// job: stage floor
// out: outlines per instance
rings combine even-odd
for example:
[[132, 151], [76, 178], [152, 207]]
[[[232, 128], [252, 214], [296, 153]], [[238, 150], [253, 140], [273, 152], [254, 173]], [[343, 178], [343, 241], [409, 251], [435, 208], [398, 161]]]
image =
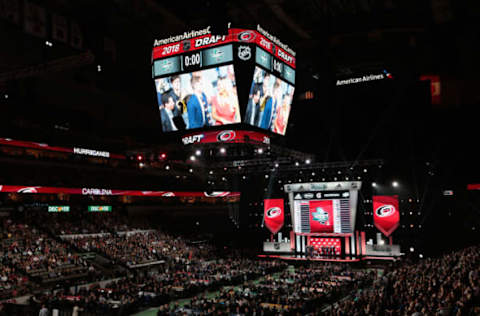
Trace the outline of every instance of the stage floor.
[[284, 260], [305, 261], [311, 261], [334, 262], [356, 262], [368, 260], [378, 260], [395, 261], [399, 259], [398, 257], [382, 257], [376, 256], [354, 257], [339, 258], [337, 257], [308, 257], [301, 255], [276, 255], [262, 254], [257, 256], [260, 258], [272, 258]]

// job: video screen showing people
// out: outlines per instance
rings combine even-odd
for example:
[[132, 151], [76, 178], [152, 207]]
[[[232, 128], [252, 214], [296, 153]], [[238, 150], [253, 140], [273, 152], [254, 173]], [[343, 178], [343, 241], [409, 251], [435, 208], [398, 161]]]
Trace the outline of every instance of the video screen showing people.
[[157, 95], [161, 117], [162, 131], [167, 132], [188, 129], [201, 128], [210, 126], [223, 125], [241, 122], [234, 70], [233, 65], [228, 65], [185, 74], [175, 75], [155, 80]]
[[251, 86], [249, 98], [245, 115], [244, 122], [282, 135], [285, 135], [294, 92], [294, 87], [257, 66], [254, 73], [254, 79]]

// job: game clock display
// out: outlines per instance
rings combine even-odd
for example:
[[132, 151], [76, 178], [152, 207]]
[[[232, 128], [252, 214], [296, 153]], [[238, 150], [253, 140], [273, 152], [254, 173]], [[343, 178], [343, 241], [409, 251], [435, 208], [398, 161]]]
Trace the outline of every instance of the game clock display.
[[183, 61], [182, 65], [182, 69], [187, 71], [188, 70], [197, 70], [201, 68], [202, 66], [202, 56], [201, 52], [195, 52], [197, 53], [193, 53], [184, 55], [182, 61]]

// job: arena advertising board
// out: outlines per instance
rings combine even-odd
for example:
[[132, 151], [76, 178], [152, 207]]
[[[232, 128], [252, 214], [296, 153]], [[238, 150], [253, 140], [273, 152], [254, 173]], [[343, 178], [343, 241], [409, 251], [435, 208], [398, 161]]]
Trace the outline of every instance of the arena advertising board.
[[5, 193], [40, 194], [59, 194], [59, 193], [75, 195], [86, 195], [109, 196], [132, 196], [155, 197], [207, 197], [211, 198], [232, 197], [240, 196], [239, 192], [220, 191], [208, 192], [198, 192], [176, 191], [150, 191], [128, 190], [109, 189], [99, 188], [72, 188], [56, 187], [34, 186], [2, 185], [0, 185], [0, 193]]
[[266, 144], [270, 144], [270, 137], [265, 134], [253, 131], [235, 130], [222, 130], [220, 131], [209, 131], [198, 133], [194, 133], [185, 135], [182, 139], [183, 145], [188, 145], [202, 143], [242, 143], [253, 142]]

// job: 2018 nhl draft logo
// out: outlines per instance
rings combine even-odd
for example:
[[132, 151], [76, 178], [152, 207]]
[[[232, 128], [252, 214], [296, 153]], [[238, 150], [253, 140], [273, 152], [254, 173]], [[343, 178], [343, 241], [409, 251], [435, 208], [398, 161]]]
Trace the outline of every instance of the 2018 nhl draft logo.
[[251, 53], [251, 48], [248, 46], [239, 46], [238, 49], [238, 57], [242, 60], [246, 61], [250, 59], [252, 54]]
[[252, 42], [255, 38], [256, 36], [254, 31], [244, 31], [238, 34], [238, 40], [244, 42]]
[[390, 216], [395, 213], [395, 207], [392, 205], [384, 205], [376, 209], [376, 215], [379, 217], [386, 217]]
[[235, 131], [231, 130], [226, 130], [228, 131], [223, 131], [217, 134], [217, 141], [222, 142], [227, 142], [235, 139], [236, 135]]
[[37, 188], [33, 187], [24, 187], [26, 188], [22, 188], [17, 191], [19, 193], [37, 193]]
[[277, 217], [281, 215], [282, 211], [280, 207], [271, 207], [273, 208], [269, 208], [266, 213], [267, 218], [273, 218]]
[[312, 212], [313, 220], [320, 222], [322, 225], [326, 224], [329, 219], [329, 213], [324, 210], [320, 207], [317, 207], [315, 212], [313, 214]]

